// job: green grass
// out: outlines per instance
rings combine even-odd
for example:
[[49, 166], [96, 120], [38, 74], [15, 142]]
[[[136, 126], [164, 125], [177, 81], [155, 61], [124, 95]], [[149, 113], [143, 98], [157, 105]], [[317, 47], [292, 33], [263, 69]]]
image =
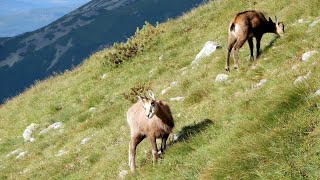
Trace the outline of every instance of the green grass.
[[[128, 174], [126, 178], [133, 179], [320, 179], [320, 118], [319, 105], [320, 97], [313, 94], [320, 86], [319, 53], [312, 56], [308, 63], [300, 60], [302, 53], [311, 50], [319, 50], [320, 23], [313, 27], [308, 27], [312, 22], [320, 18], [320, 2], [316, 0], [301, 1], [289, 0], [279, 1], [267, 0], [262, 2], [225, 0], [208, 2], [176, 19], [157, 25], [155, 34], [141, 33], [129, 41], [138, 43], [139, 51], [123, 61], [119, 66], [109, 66], [110, 53], [116, 53], [117, 49], [106, 49], [96, 53], [86, 60], [81, 66], [38, 83], [20, 95], [6, 102], [0, 110], [0, 179], [117, 179], [121, 170], [128, 170], [127, 163], [129, 131], [126, 121], [126, 111], [131, 106], [130, 95], [132, 88], [151, 88], [159, 99], [165, 100], [170, 104], [175, 120], [174, 134], [184, 131], [183, 139], [169, 146], [167, 152], [157, 165], [153, 166], [150, 152], [151, 146], [146, 140], [139, 145], [137, 151], [137, 170], [135, 174]], [[272, 34], [265, 35], [262, 40], [262, 55], [260, 60], [251, 63], [247, 61], [249, 52], [247, 43], [240, 51], [240, 72], [231, 71], [228, 81], [224, 83], [214, 83], [216, 75], [224, 72], [225, 51], [228, 23], [236, 13], [248, 9], [262, 10], [266, 16], [278, 16], [285, 24], [286, 33], [284, 37], [275, 40]], [[223, 47], [193, 67], [190, 64], [207, 40], [217, 41]], [[40, 124], [32, 136], [37, 140], [33, 143], [25, 142], [21, 136], [25, 128], [32, 123]], [[64, 122], [63, 131], [53, 130], [44, 135], [37, 135], [41, 130], [58, 121]], [[18, 148], [28, 152], [24, 158], [6, 157], [7, 154]], [[294, 85], [295, 78], [306, 74], [310, 71], [310, 77], [300, 84]], [[178, 83], [162, 96], [161, 91], [170, 85], [174, 80]], [[252, 89], [261, 79], [267, 79], [266, 84], [260, 88]], [[184, 101], [170, 102], [170, 97], [184, 96]], [[91, 138], [86, 144], [80, 145], [81, 140], [87, 137]], [[67, 153], [59, 157], [54, 156], [62, 149]], [[186, 66], [187, 75], [180, 75]], [[92, 107], [96, 107], [95, 113], [88, 110]], [[304, 19], [305, 23], [298, 23], [298, 19]], [[106, 79], [100, 78], [104, 74], [108, 75]], [[297, 70], [292, 70], [293, 65], [297, 65]], [[124, 48], [132, 45], [120, 44]], [[265, 45], [274, 41], [270, 46]]]

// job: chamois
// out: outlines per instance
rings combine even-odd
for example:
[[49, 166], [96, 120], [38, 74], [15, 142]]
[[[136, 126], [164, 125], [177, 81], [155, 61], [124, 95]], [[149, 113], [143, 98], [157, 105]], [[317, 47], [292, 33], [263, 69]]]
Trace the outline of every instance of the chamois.
[[160, 150], [162, 154], [166, 148], [166, 141], [174, 126], [174, 123], [171, 111], [168, 105], [161, 101], [156, 100], [153, 92], [149, 90], [150, 98], [147, 98], [145, 92], [143, 97], [138, 95], [139, 100], [128, 110], [127, 115], [127, 121], [130, 128], [131, 134], [131, 139], [129, 143], [129, 166], [131, 171], [134, 172], [135, 168], [135, 162], [136, 148], [139, 143], [147, 136], [152, 146], [153, 162], [154, 163], [158, 160], [158, 150], [156, 142], [157, 137], [162, 139]]
[[258, 59], [260, 55], [260, 42], [262, 37], [264, 33], [273, 33], [277, 34], [281, 36], [284, 34], [284, 25], [282, 22], [278, 22], [277, 17], [275, 17], [276, 23], [273, 22], [269, 16], [269, 22], [262, 13], [257, 11], [252, 10], [250, 11], [246, 11], [239, 13], [234, 17], [229, 26], [228, 33], [228, 39], [227, 54], [225, 68], [226, 71], [230, 71], [229, 67], [229, 63], [230, 55], [232, 48], [234, 51], [234, 69], [238, 69], [238, 54], [239, 50], [243, 45], [247, 39], [249, 44], [250, 50], [250, 60], [252, 61], [254, 60], [253, 55], [253, 37], [257, 38], [256, 39], [256, 59]]

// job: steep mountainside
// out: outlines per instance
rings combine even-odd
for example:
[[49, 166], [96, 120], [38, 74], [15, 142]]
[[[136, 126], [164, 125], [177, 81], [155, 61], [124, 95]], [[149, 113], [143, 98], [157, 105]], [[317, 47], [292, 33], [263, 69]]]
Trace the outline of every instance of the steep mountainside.
[[[320, 179], [320, 43], [320, 0], [275, 0], [253, 1], [215, 0], [202, 5], [180, 17], [155, 26], [147, 24], [125, 43], [118, 44], [95, 53], [74, 69], [39, 82], [23, 93], [5, 103], [0, 109], [0, 179], [151, 179], [269, 179]], [[138, 98], [132, 90], [143, 91], [151, 88], [157, 99], [166, 101], [170, 106], [175, 123], [173, 132], [168, 141], [168, 149], [153, 166], [151, 152], [151, 146], [147, 138], [138, 145], [136, 159], [136, 172], [131, 174], [128, 165], [128, 146], [130, 139], [130, 133], [126, 118], [126, 112]], [[256, 61], [249, 61], [249, 48], [246, 42], [239, 53], [239, 69], [226, 73], [224, 69], [227, 41], [227, 31], [229, 23], [236, 13], [250, 9], [262, 10], [267, 18], [277, 16], [285, 25], [285, 35], [280, 38], [273, 34], [264, 35], [261, 42], [261, 58]], [[192, 63], [204, 46], [209, 40], [222, 45], [215, 52]]]
[[36, 31], [24, 34], [14, 37], [0, 40], [0, 83], [2, 87], [0, 90], [0, 104], [5, 99], [15, 95], [31, 85], [36, 80], [40, 80], [51, 75], [55, 72], [62, 72], [76, 66], [92, 53], [106, 46], [111, 45], [115, 42], [123, 41], [134, 33], [137, 27], [141, 27], [145, 21], [152, 23], [161, 22], [169, 18], [175, 17], [195, 6], [204, 0], [187, 0], [175, 1], [165, 0], [161, 1], [137, 0], [94, 0], [61, 18], [47, 26]]

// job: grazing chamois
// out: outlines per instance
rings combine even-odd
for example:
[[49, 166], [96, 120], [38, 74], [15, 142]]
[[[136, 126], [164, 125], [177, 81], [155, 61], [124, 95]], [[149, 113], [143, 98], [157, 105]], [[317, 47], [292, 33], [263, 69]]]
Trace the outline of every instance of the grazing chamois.
[[234, 51], [234, 68], [238, 70], [238, 54], [239, 50], [243, 45], [247, 39], [249, 44], [250, 50], [250, 60], [252, 61], [254, 60], [253, 53], [253, 37], [257, 38], [256, 39], [256, 48], [257, 50], [256, 55], [256, 59], [258, 59], [260, 55], [260, 42], [262, 37], [264, 33], [273, 33], [277, 34], [281, 36], [284, 34], [284, 25], [282, 22], [278, 22], [277, 18], [275, 17], [276, 23], [273, 22], [269, 16], [269, 22], [262, 13], [257, 11], [251, 10], [252, 11], [247, 11], [239, 13], [234, 17], [229, 26], [228, 33], [228, 39], [227, 54], [225, 68], [226, 71], [230, 71], [229, 67], [229, 63], [230, 55], [232, 48]]
[[129, 166], [131, 171], [134, 172], [135, 168], [135, 162], [136, 148], [139, 143], [147, 136], [152, 146], [153, 162], [155, 163], [158, 158], [158, 147], [157, 149], [156, 139], [161, 138], [162, 140], [160, 149], [163, 153], [166, 148], [166, 141], [174, 126], [173, 116], [169, 107], [166, 103], [156, 100], [153, 92], [149, 90], [150, 98], [147, 98], [145, 92], [143, 97], [138, 95], [139, 100], [128, 110], [127, 115], [127, 121], [130, 128], [131, 135], [131, 139], [129, 143]]

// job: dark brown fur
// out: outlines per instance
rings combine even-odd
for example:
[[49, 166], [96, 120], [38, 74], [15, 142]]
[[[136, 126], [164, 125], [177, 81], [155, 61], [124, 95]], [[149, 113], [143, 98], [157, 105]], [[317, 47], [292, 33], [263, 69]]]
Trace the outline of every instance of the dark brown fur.
[[257, 48], [256, 56], [256, 60], [260, 55], [260, 42], [262, 37], [264, 33], [275, 33], [281, 36], [284, 32], [284, 27], [283, 23], [276, 21], [276, 23], [273, 22], [269, 16], [269, 22], [262, 13], [257, 11], [247, 11], [239, 13], [234, 17], [229, 26], [228, 33], [228, 43], [225, 70], [229, 72], [229, 63], [230, 55], [232, 48], [234, 51], [234, 68], [237, 69], [238, 67], [238, 53], [240, 48], [241, 48], [247, 39], [249, 44], [250, 50], [250, 60], [253, 61], [253, 37], [257, 38], [256, 39], [256, 50]]

